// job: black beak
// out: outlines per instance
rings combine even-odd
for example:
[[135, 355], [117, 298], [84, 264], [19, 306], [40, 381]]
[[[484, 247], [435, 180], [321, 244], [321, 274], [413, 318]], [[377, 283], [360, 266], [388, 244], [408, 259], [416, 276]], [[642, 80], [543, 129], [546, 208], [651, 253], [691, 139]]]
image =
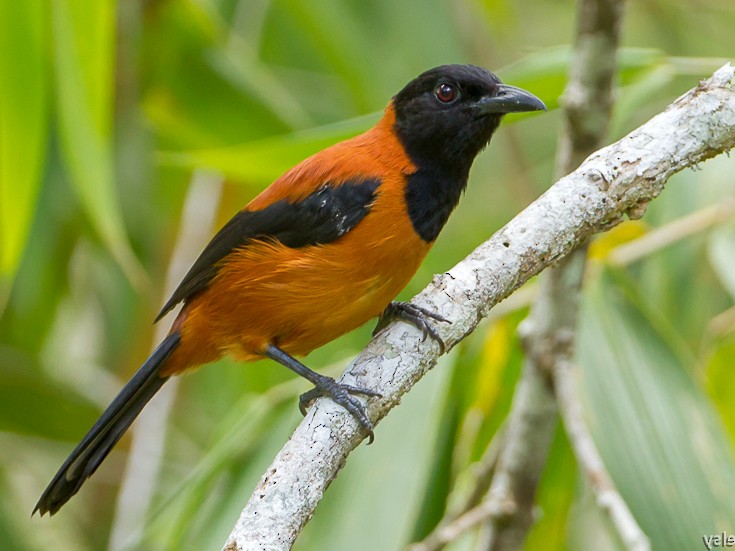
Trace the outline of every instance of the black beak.
[[545, 104], [538, 98], [532, 94], [520, 88], [504, 84], [500, 84], [497, 89], [496, 93], [492, 96], [484, 96], [478, 101], [476, 105], [479, 112], [484, 115], [489, 114], [502, 114], [518, 112], [526, 112], [543, 110], [547, 110]]

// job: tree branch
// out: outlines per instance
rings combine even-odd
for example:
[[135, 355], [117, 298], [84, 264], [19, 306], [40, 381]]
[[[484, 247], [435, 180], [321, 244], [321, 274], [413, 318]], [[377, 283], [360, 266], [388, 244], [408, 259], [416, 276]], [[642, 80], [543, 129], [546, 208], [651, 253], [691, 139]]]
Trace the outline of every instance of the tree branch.
[[[639, 216], [643, 206], [660, 194], [669, 176], [735, 147], [735, 89], [733, 68], [728, 64], [668, 107], [665, 111], [618, 142], [593, 154], [574, 172], [561, 179], [542, 196], [447, 273], [437, 276], [415, 299], [415, 303], [433, 309], [453, 322], [437, 326], [443, 340], [449, 349], [473, 331], [489, 309], [548, 266], [553, 264], [593, 233], [609, 229], [622, 221], [625, 214]], [[319, 399], [268, 468], [248, 502], [224, 547], [227, 551], [250, 549], [289, 549], [315, 509], [324, 492], [348, 457], [349, 453], [366, 437], [350, 414], [329, 400]], [[368, 414], [377, 423], [435, 363], [440, 347], [430, 339], [422, 343], [420, 331], [403, 323], [393, 324], [372, 340], [344, 374], [342, 381], [381, 392], [382, 398], [367, 401]]]
[[[521, 326], [525, 356], [522, 375], [509, 418], [508, 445], [500, 455], [498, 471], [489, 491], [488, 501], [514, 504], [509, 514], [491, 516], [482, 534], [480, 548], [494, 551], [513, 550], [520, 548], [533, 522], [536, 491], [558, 420], [558, 404], [549, 377], [561, 359], [570, 363], [573, 356], [579, 303], [586, 265], [587, 245], [585, 240], [567, 257], [540, 277], [540, 291], [528, 317]], [[556, 164], [556, 175], [561, 176], [569, 173], [602, 144], [607, 134], [613, 100], [613, 83], [616, 70], [617, 49], [624, 5], [623, 0], [579, 0], [574, 48], [569, 77], [563, 97], [564, 116]], [[533, 394], [523, 393], [524, 389], [534, 389]], [[566, 396], [571, 401], [576, 397]]]

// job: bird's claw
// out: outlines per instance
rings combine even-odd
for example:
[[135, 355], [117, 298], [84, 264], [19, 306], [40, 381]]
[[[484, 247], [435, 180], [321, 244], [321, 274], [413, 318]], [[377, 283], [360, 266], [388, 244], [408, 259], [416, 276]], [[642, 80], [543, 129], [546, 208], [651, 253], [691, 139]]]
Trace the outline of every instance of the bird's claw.
[[339, 383], [332, 378], [324, 376], [314, 388], [300, 396], [299, 401], [299, 408], [304, 417], [308, 409], [318, 397], [328, 397], [348, 411], [366, 431], [368, 435], [368, 445], [374, 441], [373, 425], [366, 413], [363, 405], [352, 394], [358, 394], [373, 397], [382, 397], [381, 393], [367, 389], [350, 385]]
[[440, 349], [440, 354], [444, 353], [446, 348], [444, 343], [436, 330], [427, 318], [451, 324], [450, 320], [431, 310], [411, 303], [403, 302], [391, 302], [380, 317], [377, 325], [373, 332], [373, 337], [388, 324], [392, 320], [401, 320], [411, 324], [422, 332], [422, 343], [426, 340], [427, 336], [431, 336], [437, 343]]

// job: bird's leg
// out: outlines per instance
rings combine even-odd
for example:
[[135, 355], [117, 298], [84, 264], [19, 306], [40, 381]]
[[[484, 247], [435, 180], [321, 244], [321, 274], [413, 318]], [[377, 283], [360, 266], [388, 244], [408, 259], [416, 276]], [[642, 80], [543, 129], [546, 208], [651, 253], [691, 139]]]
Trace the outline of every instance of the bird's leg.
[[423, 336], [424, 342], [427, 336], [431, 336], [438, 344], [440, 348], [440, 354], [443, 354], [445, 350], [445, 345], [438, 333], [431, 323], [429, 318], [446, 323], [452, 322], [437, 313], [417, 305], [405, 302], [398, 302], [396, 301], [389, 304], [381, 315], [373, 332], [373, 337], [393, 320], [401, 320], [411, 324], [421, 331]]
[[368, 445], [374, 441], [373, 424], [367, 415], [363, 406], [352, 394], [358, 394], [375, 397], [382, 397], [379, 393], [371, 390], [339, 383], [332, 378], [318, 373], [312, 370], [276, 346], [269, 345], [265, 350], [264, 355], [285, 366], [314, 384], [315, 388], [301, 395], [299, 401], [299, 407], [302, 414], [306, 416], [306, 409], [315, 400], [320, 397], [328, 397], [348, 411], [368, 433]]

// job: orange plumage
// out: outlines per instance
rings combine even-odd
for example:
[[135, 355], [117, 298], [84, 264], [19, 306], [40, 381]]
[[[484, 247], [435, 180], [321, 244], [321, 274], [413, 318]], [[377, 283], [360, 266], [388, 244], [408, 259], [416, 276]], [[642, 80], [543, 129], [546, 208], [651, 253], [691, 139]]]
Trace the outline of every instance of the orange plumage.
[[431, 246], [416, 235], [405, 213], [404, 178], [416, 170], [392, 131], [394, 115], [391, 105], [382, 120], [366, 133], [321, 151], [285, 174], [246, 206], [246, 210], [257, 210], [280, 199], [299, 200], [314, 190], [314, 182], [332, 181], [336, 186], [354, 176], [355, 172], [382, 179], [380, 190], [367, 217], [351, 231], [333, 243], [302, 248], [290, 248], [274, 242], [256, 242], [235, 252], [218, 273], [211, 286], [188, 302], [171, 329], [180, 332], [182, 342], [167, 361], [163, 374], [167, 376], [217, 359], [227, 352], [237, 359], [249, 361], [261, 359], [266, 345], [274, 343], [291, 355], [302, 356], [379, 315], [412, 278]]
[[378, 316], [385, 322], [398, 317], [439, 338], [429, 319], [446, 322], [441, 316], [408, 303], [390, 303], [415, 273], [464, 191], [472, 161], [489, 140], [505, 113], [543, 109], [543, 103], [528, 92], [506, 85], [485, 69], [467, 65], [448, 65], [427, 71], [404, 87], [389, 104], [382, 119], [366, 133], [321, 151], [287, 172], [239, 212], [214, 236], [159, 314], [158, 320], [182, 301], [183, 306], [167, 335], [66, 460], [39, 500], [35, 510], [53, 514], [77, 492], [168, 377], [228, 355], [250, 362], [268, 356], [312, 382], [316, 387], [301, 398], [302, 411], [315, 398], [326, 395], [349, 411], [372, 439], [372, 423], [360, 401], [353, 395], [376, 396], [371, 390], [343, 385], [308, 368], [293, 356], [301, 356]]

